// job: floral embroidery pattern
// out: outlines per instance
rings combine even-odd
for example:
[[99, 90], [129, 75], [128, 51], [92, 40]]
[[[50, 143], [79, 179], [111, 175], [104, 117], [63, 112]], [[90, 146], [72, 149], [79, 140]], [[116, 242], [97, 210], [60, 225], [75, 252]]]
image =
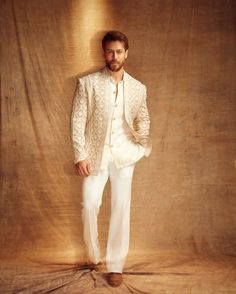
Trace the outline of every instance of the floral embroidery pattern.
[[[75, 92], [73, 106], [71, 121], [71, 128], [72, 140], [75, 156], [75, 162], [85, 159], [87, 159], [91, 170], [91, 174], [96, 175], [98, 172], [100, 166], [106, 133], [109, 115], [109, 107], [108, 98], [106, 94], [106, 84], [109, 78], [107, 70], [103, 69], [95, 73], [83, 77], [78, 80]], [[146, 157], [151, 153], [151, 139], [148, 137], [149, 133], [150, 122], [146, 99], [146, 87], [138, 81], [125, 72], [124, 79], [124, 111], [126, 122], [126, 127], [133, 136], [134, 140], [142, 145], [146, 148]]]

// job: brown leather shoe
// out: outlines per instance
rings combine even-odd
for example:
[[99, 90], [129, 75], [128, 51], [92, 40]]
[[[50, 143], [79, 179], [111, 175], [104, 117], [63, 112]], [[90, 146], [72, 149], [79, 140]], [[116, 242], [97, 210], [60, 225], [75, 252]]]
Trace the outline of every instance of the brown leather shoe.
[[110, 286], [111, 285], [113, 287], [117, 287], [122, 284], [123, 280], [122, 275], [121, 273], [110, 272], [109, 274], [108, 272], [108, 278], [107, 280]]

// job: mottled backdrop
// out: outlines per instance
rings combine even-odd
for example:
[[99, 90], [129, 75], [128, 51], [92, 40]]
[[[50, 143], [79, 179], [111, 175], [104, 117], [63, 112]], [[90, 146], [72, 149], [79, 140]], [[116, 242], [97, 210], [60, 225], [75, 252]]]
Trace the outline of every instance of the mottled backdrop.
[[[0, 200], [1, 238], [0, 244], [2, 264], [16, 263], [25, 265], [29, 263], [50, 264], [74, 264], [86, 260], [82, 237], [81, 208], [81, 179], [75, 174], [73, 164], [73, 152], [70, 139], [70, 115], [76, 78], [104, 66], [100, 43], [102, 35], [108, 30], [117, 29], [125, 32], [131, 41], [126, 71], [147, 85], [148, 92], [148, 102], [151, 118], [151, 135], [153, 142], [153, 152], [149, 158], [142, 159], [136, 168], [134, 176], [131, 225], [130, 262], [137, 257], [145, 264], [147, 256], [192, 254], [214, 256], [236, 256], [236, 144], [236, 102], [235, 97], [236, 51], [235, 24], [236, 6], [234, 0], [171, 0], [161, 1], [123, 0], [119, 1], [111, 0], [40, 0], [1, 0], [1, 196]], [[100, 239], [103, 252], [105, 252], [110, 207], [109, 184], [105, 191], [103, 205], [99, 218]]]

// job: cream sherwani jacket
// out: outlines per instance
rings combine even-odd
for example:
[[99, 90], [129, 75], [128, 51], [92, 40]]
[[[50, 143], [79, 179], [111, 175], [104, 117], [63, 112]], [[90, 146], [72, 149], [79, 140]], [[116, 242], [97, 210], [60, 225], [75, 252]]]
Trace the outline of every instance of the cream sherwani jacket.
[[[87, 159], [90, 167], [90, 171], [92, 175], [97, 175], [101, 164], [108, 124], [109, 114], [111, 110], [109, 101], [108, 86], [110, 75], [106, 67], [99, 71], [85, 76], [78, 79], [74, 97], [73, 107], [71, 119], [71, 132], [72, 140], [75, 156], [75, 163], [83, 159]], [[123, 81], [124, 83], [123, 92], [124, 101], [123, 105], [124, 109], [125, 128], [130, 135], [130, 139], [146, 148], [144, 156], [149, 156], [152, 148], [151, 140], [149, 134], [150, 121], [146, 98], [146, 87], [141, 83], [124, 71]]]

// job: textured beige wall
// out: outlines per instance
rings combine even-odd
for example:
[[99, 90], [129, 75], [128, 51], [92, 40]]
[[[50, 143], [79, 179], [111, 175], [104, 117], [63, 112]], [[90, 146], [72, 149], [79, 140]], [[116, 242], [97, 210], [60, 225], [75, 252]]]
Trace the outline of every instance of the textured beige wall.
[[[235, 1], [229, 1], [160, 1], [68, 1], [25, 1], [1, 1], [1, 45], [1, 196], [1, 258], [14, 259], [28, 258], [41, 261], [75, 261], [84, 256], [80, 210], [81, 195], [80, 190], [81, 181], [73, 172], [73, 153], [70, 143], [69, 120], [76, 76], [98, 68], [103, 64], [99, 42], [104, 30], [118, 29], [128, 34], [130, 41], [129, 61], [126, 68], [128, 72], [146, 84], [148, 89], [148, 101], [151, 117], [151, 136], [153, 140], [153, 151], [149, 159], [142, 159], [134, 172], [130, 254], [167, 251], [182, 251], [202, 253], [236, 255], [236, 233], [235, 162], [236, 158], [235, 141], [236, 136], [235, 87], [236, 60], [235, 19]], [[104, 251], [107, 233], [109, 213], [109, 185], [105, 193], [99, 221], [101, 243]]]

